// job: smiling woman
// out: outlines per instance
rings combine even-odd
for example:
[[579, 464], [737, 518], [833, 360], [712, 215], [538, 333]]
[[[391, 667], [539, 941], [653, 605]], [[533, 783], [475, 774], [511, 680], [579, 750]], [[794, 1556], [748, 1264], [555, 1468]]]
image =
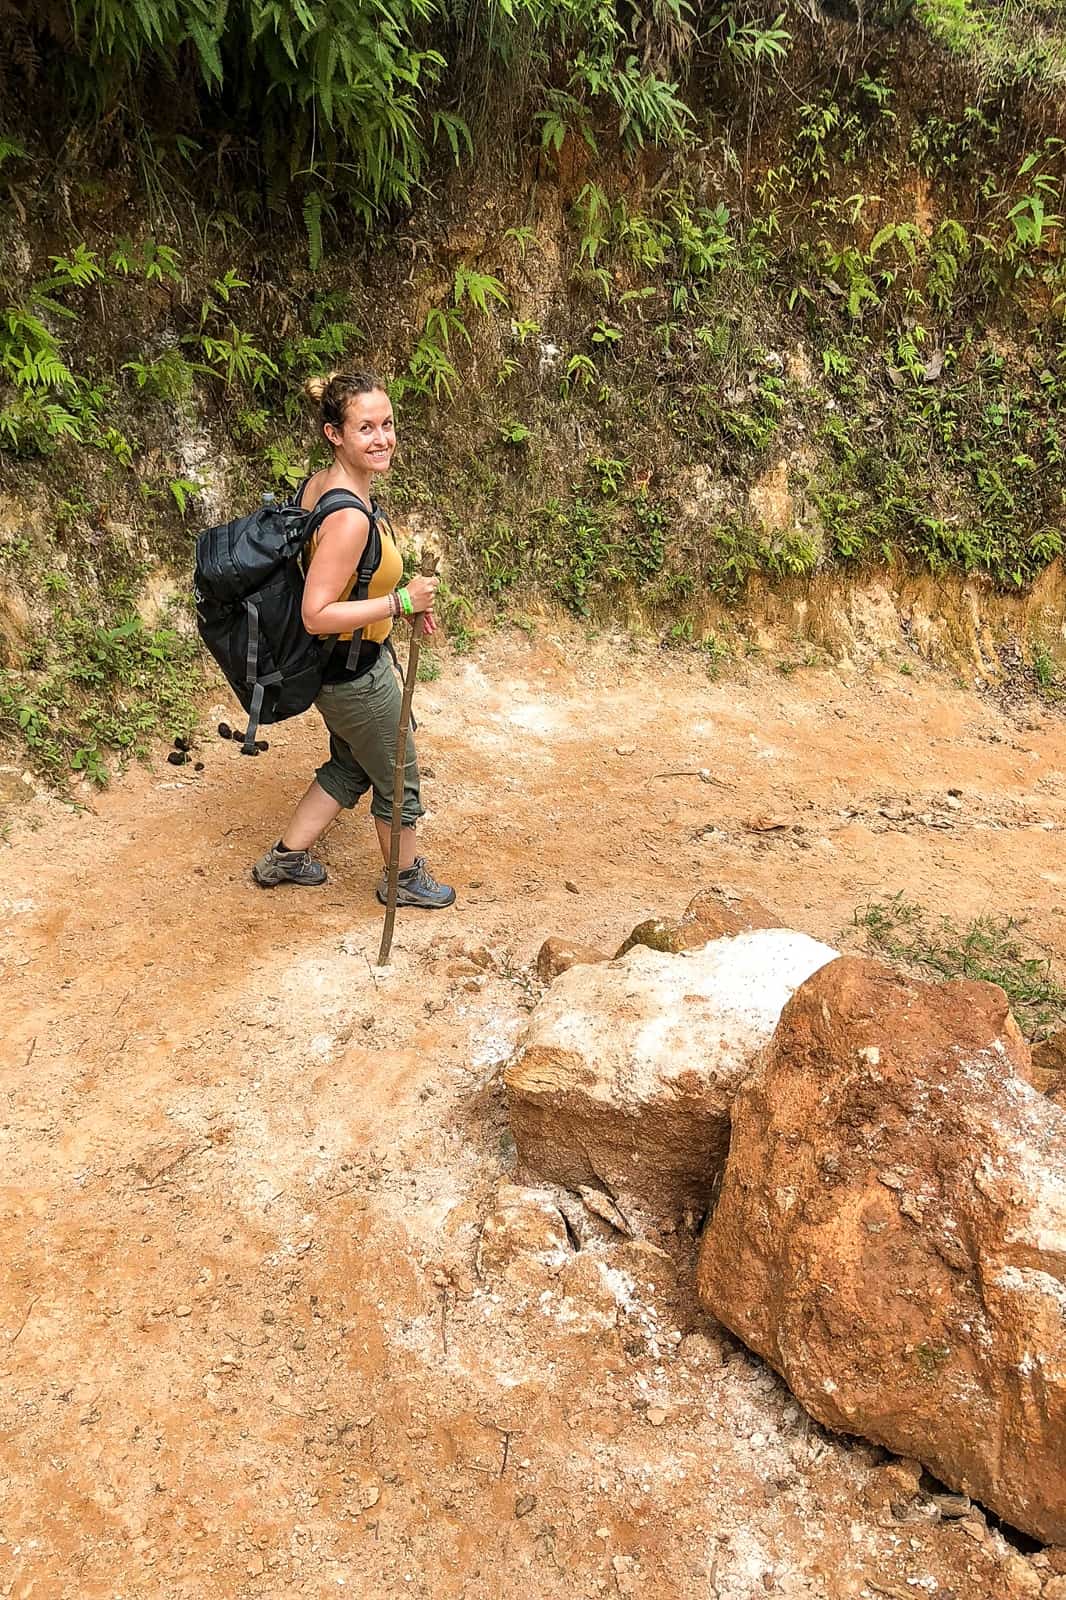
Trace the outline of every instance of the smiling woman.
[[[310, 886], [326, 882], [326, 871], [310, 854], [311, 847], [343, 808], [353, 808], [367, 791], [383, 857], [388, 863], [399, 714], [401, 697], [389, 638], [395, 618], [425, 613], [424, 632], [434, 632], [432, 613], [438, 578], [420, 576], [398, 589], [403, 567], [387, 516], [373, 496], [373, 481], [389, 470], [396, 444], [393, 410], [386, 390], [372, 374], [336, 374], [308, 381], [305, 392], [317, 409], [320, 429], [333, 451], [333, 464], [305, 479], [296, 498], [309, 511], [329, 492], [344, 491], [348, 500], [324, 518], [309, 547], [301, 617], [309, 632], [334, 640], [316, 705], [330, 733], [330, 753], [301, 799], [280, 840], [253, 867], [254, 880], [264, 888], [286, 883]], [[406, 753], [397, 904], [437, 909], [454, 903], [455, 890], [434, 880], [418, 852], [415, 825], [422, 812], [416, 754], [410, 741]], [[376, 890], [380, 902], [386, 903], [385, 876]]]

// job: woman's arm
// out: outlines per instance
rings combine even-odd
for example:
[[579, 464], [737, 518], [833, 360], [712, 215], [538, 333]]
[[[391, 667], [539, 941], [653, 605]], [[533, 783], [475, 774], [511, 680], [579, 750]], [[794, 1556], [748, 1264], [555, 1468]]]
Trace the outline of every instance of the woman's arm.
[[338, 634], [354, 631], [393, 615], [389, 595], [360, 601], [337, 599], [357, 571], [369, 536], [369, 519], [354, 507], [332, 513], [322, 524], [321, 536], [306, 577], [302, 605], [302, 620], [309, 633], [320, 635]]
[[[352, 508], [331, 513], [322, 524], [323, 532], [306, 577], [302, 605], [302, 620], [309, 633], [320, 635], [347, 633], [395, 615], [390, 595], [359, 601], [337, 599], [358, 569], [369, 534], [369, 521], [365, 514]], [[430, 616], [439, 579], [417, 576], [405, 585], [414, 613], [427, 613], [427, 633], [435, 630]]]

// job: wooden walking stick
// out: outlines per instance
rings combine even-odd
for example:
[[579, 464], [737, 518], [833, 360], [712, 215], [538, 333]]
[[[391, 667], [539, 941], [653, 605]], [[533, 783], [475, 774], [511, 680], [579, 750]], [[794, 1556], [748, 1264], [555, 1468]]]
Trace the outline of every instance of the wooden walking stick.
[[[413, 619], [397, 736], [392, 807], [390, 845], [387, 880], [387, 902], [378, 966], [385, 966], [390, 953], [396, 912], [407, 738], [410, 724], [412, 699], [424, 626], [424, 613], [419, 612]], [[429, 578], [437, 573], [437, 557], [427, 548], [423, 553], [421, 575]]]

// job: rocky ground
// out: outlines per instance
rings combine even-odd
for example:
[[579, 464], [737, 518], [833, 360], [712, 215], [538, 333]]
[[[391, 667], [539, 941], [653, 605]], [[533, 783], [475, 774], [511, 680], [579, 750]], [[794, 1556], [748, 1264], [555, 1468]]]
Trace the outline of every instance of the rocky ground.
[[532, 963], [544, 937], [561, 933], [611, 950], [642, 917], [680, 910], [699, 887], [719, 882], [756, 895], [788, 924], [840, 948], [863, 948], [854, 909], [899, 891], [961, 921], [991, 910], [1027, 916], [1029, 934], [1065, 968], [1066, 721], [1032, 702], [1004, 707], [924, 671], [749, 668], [716, 684], [691, 660], [546, 632], [533, 641], [500, 635], [418, 688], [431, 865], [460, 889], [457, 909], [441, 916], [401, 915], [392, 968], [374, 969], [380, 923], [367, 817], [338, 825], [321, 849], [332, 879], [324, 890], [259, 892], [247, 872], [302, 788], [321, 744], [313, 718], [270, 731], [270, 751], [252, 763], [213, 737], [195, 755], [205, 766], [137, 771], [77, 812], [39, 795], [8, 808], [0, 904], [3, 1274], [0, 1303], [0, 1594], [44, 1600], [200, 1600], [307, 1595], [527, 1596], [816, 1597], [820, 1600], [1063, 1600], [1066, 1552], [1037, 1550], [875, 1448], [831, 1436], [807, 1419], [777, 1377], [695, 1308], [689, 1240], [665, 1254], [601, 1229], [585, 1241], [481, 1231], [516, 1173], [499, 1078], [538, 991]]

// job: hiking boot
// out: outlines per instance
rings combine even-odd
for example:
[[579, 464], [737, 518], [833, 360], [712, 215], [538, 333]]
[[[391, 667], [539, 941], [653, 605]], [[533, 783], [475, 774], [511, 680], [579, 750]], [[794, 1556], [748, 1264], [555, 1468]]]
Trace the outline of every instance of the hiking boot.
[[[411, 868], [399, 873], [396, 906], [414, 906], [431, 909], [441, 909], [450, 906], [456, 900], [455, 888], [437, 882], [428, 871], [424, 857], [417, 857]], [[380, 903], [387, 904], [388, 876], [385, 872], [375, 892]]]
[[327, 882], [327, 873], [323, 866], [312, 859], [309, 850], [283, 850], [275, 845], [252, 867], [252, 876], [260, 887], [273, 887], [283, 883], [292, 883], [303, 886], [316, 886]]

